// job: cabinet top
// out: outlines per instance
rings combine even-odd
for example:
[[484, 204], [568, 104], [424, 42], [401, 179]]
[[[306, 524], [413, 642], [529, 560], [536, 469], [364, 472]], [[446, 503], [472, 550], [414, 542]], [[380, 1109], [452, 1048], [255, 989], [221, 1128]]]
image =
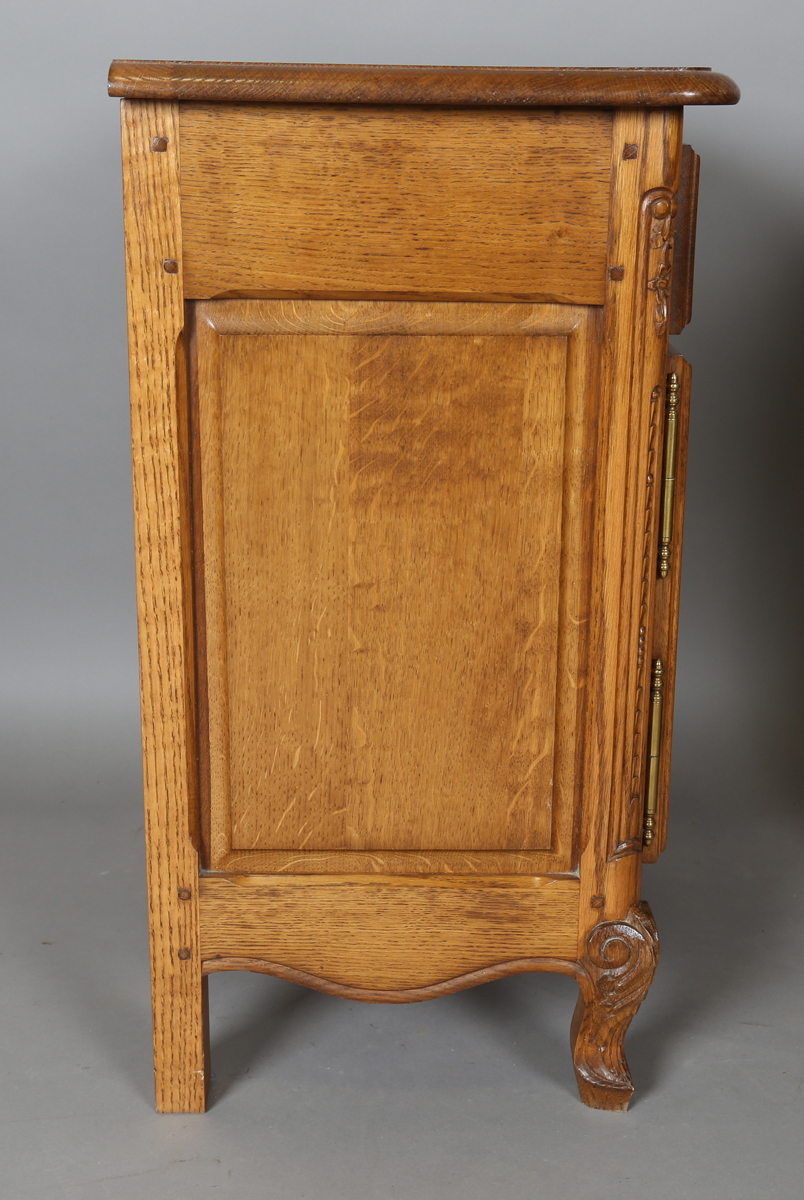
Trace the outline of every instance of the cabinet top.
[[739, 89], [729, 77], [706, 68], [580, 68], [391, 66], [114, 60], [109, 71], [109, 95], [129, 98], [218, 102], [260, 102], [494, 106], [625, 106], [666, 107], [733, 104], [740, 99]]

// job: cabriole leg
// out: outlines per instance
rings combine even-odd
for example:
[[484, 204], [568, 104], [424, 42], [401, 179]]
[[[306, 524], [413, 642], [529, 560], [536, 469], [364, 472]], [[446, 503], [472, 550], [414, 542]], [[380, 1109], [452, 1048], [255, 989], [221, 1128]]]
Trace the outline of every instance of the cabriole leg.
[[634, 1091], [624, 1051], [625, 1033], [653, 981], [659, 949], [656, 927], [648, 903], [643, 902], [631, 908], [625, 920], [600, 923], [594, 927], [587, 940], [586, 951], [579, 964], [580, 995], [571, 1026], [571, 1041], [576, 1077], [582, 1101], [590, 1107], [612, 1111], [625, 1111]]

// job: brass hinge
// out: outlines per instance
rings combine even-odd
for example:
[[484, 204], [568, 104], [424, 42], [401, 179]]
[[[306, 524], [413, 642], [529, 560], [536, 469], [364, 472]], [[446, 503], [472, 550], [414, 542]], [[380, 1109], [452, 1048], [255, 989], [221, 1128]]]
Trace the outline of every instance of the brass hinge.
[[665, 413], [664, 446], [664, 463], [659, 543], [658, 572], [660, 579], [669, 575], [673, 526], [678, 440], [679, 390], [679, 377], [674, 371], [667, 378], [667, 403]]
[[650, 846], [654, 841], [656, 830], [656, 817], [658, 802], [663, 705], [664, 667], [661, 659], [657, 659], [653, 662], [651, 685], [651, 697], [646, 792], [643, 839], [645, 845]]

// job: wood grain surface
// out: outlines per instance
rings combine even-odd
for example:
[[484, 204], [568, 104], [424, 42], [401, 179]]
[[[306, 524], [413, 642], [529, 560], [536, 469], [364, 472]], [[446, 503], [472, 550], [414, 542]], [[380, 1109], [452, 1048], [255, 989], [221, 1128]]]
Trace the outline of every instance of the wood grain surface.
[[[205, 1104], [206, 987], [202, 981], [198, 939], [197, 850], [193, 837], [197, 811], [194, 768], [189, 496], [187, 483], [186, 398], [179, 386], [184, 377], [182, 276], [164, 271], [163, 261], [181, 259], [175, 105], [135, 102], [122, 104], [122, 128], [136, 556], [146, 839], [157, 1109], [161, 1111], [201, 1112]], [[151, 144], [156, 136], [167, 138], [167, 152], [154, 153]], [[190, 899], [181, 900], [179, 890], [188, 890]]]
[[393, 877], [342, 876], [293, 878], [236, 875], [201, 878], [202, 955], [208, 970], [218, 957], [270, 961], [343, 986], [385, 991], [428, 987], [511, 960], [545, 957], [574, 960], [577, 935], [578, 880], [571, 878], [466, 877], [403, 879]]
[[204, 976], [223, 971], [249, 971], [278, 977], [321, 992], [349, 1000], [371, 1003], [414, 1003], [437, 998], [512, 975], [548, 971], [577, 977], [578, 972], [577, 964], [574, 960], [542, 956], [510, 960], [474, 970], [438, 983], [409, 988], [367, 988], [343, 984], [266, 959], [230, 957], [207, 960], [203, 965]]
[[577, 684], [586, 583], [583, 545], [594, 407], [588, 401], [595, 370], [595, 313], [557, 306], [227, 301], [197, 306], [198, 422], [204, 519], [204, 594], [209, 723], [211, 837], [210, 866], [233, 866], [230, 852], [287, 851], [291, 863], [324, 851], [370, 851], [374, 869], [382, 869], [382, 853], [409, 851], [408, 870], [466, 870], [476, 851], [544, 851], [542, 861], [512, 853], [515, 869], [566, 869], [569, 863], [576, 780]]
[[583, 1100], [622, 1109], [631, 1091], [621, 1041], [655, 967], [655, 928], [639, 897], [650, 660], [660, 654], [668, 666], [657, 853], [666, 829], [689, 370], [681, 359], [682, 402], [673, 570], [657, 583], [656, 558], [668, 328], [689, 310], [687, 259], [673, 300], [674, 219], [689, 232], [689, 210], [675, 214], [681, 167], [681, 104], [736, 101], [732, 83], [707, 72], [564, 72], [154, 63], [116, 65], [114, 87], [183, 97], [182, 104], [135, 100], [122, 104], [137, 572], [157, 1106], [163, 1111], [203, 1111], [207, 1074], [205, 975], [217, 970], [261, 970], [355, 999], [408, 1002], [516, 971], [548, 969], [578, 974], [583, 991], [572, 1039]]
[[528, 105], [533, 106], [644, 106], [653, 107], [737, 103], [740, 91], [729, 77], [707, 69], [660, 68], [654, 69], [415, 66], [392, 66], [115, 60], [109, 70], [109, 95], [117, 96], [221, 102], [266, 101], [287, 103], [450, 104], [474, 106]]
[[475, 112], [457, 109], [412, 110], [395, 108], [184, 104], [181, 109], [184, 296], [195, 298], [253, 295], [348, 296], [404, 295], [601, 303], [604, 295], [608, 214], [611, 115], [604, 111]]
[[[593, 590], [589, 629], [589, 661], [595, 664], [588, 681], [580, 871], [581, 884], [579, 954], [583, 954], [587, 933], [603, 919], [621, 919], [640, 898], [644, 773], [657, 535], [656, 486], [661, 460], [661, 415], [657, 411], [666, 386], [667, 313], [662, 321], [657, 279], [667, 283], [667, 262], [671, 261], [673, 196], [678, 184], [682, 128], [678, 109], [648, 113], [624, 110], [614, 113], [612, 161], [613, 191], [609, 260], [622, 266], [622, 278], [610, 280], [603, 335], [597, 480], [595, 494], [596, 525], [592, 551]], [[635, 157], [624, 157], [625, 146], [638, 148]]]
[[264, 874], [321, 874], [344, 873], [390, 874], [414, 876], [433, 873], [454, 874], [500, 874], [531, 875], [564, 869], [573, 857], [565, 842], [571, 835], [568, 816], [568, 811], [559, 809], [557, 813], [555, 847], [548, 850], [513, 851], [509, 850], [492, 851], [484, 850], [455, 851], [443, 850], [393, 850], [369, 851], [341, 850], [316, 851], [312, 850], [231, 850], [220, 853], [215, 860], [215, 870]]

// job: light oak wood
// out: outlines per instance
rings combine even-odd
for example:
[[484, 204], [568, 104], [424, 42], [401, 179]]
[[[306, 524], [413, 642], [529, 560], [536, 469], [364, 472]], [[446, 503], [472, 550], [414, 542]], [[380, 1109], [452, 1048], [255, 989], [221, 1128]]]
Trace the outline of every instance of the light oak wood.
[[[186, 394], [179, 387], [184, 374], [182, 275], [164, 271], [164, 260], [181, 261], [176, 105], [133, 101], [122, 104], [122, 128], [138, 618], [140, 651], [144, 789], [152, 981], [156, 1099], [158, 1111], [203, 1112], [206, 1092], [206, 988], [201, 976], [197, 890], [198, 860], [194, 834], [198, 823], [194, 765], [191, 627]], [[150, 146], [157, 135], [168, 139], [167, 153], [154, 153]], [[179, 890], [189, 892], [189, 900], [180, 899]]]
[[523, 299], [581, 304], [601, 304], [605, 287], [611, 118], [607, 111], [468, 111], [459, 109], [329, 108], [325, 106], [183, 105], [181, 113], [182, 164], [181, 187], [185, 296], [198, 298], [233, 295], [427, 295], [473, 299]]
[[407, 851], [407, 870], [464, 869], [477, 852], [507, 851], [514, 871], [566, 870], [570, 865], [575, 777], [580, 631], [587, 603], [583, 540], [590, 519], [587, 481], [594, 430], [587, 399], [596, 370], [596, 313], [562, 307], [255, 301], [206, 303], [197, 311], [198, 419], [204, 520], [204, 593], [209, 735], [210, 866], [231, 868], [234, 854], [285, 850], [293, 870], [307, 853], [333, 867], [321, 852], [370, 851], [374, 869]]
[[276, 962], [337, 986], [387, 992], [428, 988], [473, 972], [517, 960], [545, 957], [574, 961], [576, 947], [578, 882], [575, 878], [520, 878], [507, 876], [423, 877], [414, 881], [397, 877], [335, 876], [298, 879], [236, 875], [201, 878], [202, 955], [206, 968], [214, 967], [217, 958]]
[[[682, 103], [735, 102], [734, 84], [705, 71], [637, 72], [114, 63], [114, 89], [150, 98], [123, 103], [124, 173], [145, 792], [157, 1100], [160, 1111], [202, 1111], [208, 1070], [206, 976], [226, 969], [264, 972], [354, 1000], [401, 1003], [435, 997], [514, 972], [552, 970], [577, 977], [581, 994], [571, 1034], [580, 1097], [592, 1107], [624, 1110], [633, 1090], [624, 1051], [625, 1032], [653, 977], [659, 941], [641, 890], [641, 867], [663, 849], [667, 818], [690, 368], [675, 356], [682, 396], [671, 576], [656, 579], [669, 329], [690, 317], [696, 157], [681, 148]], [[652, 660], [666, 668], [656, 838], [642, 845]]]
[[[664, 275], [671, 252], [673, 191], [677, 183], [681, 138], [681, 112], [615, 112], [612, 156], [613, 196], [609, 258], [623, 267], [623, 279], [612, 281], [606, 307], [601, 381], [595, 535], [592, 553], [594, 588], [589, 630], [589, 658], [596, 665], [588, 680], [584, 793], [596, 799], [583, 805], [579, 954], [583, 953], [590, 930], [602, 920], [620, 920], [639, 900], [648, 695], [657, 531], [655, 485], [661, 459], [661, 424], [656, 409], [665, 388], [667, 317], [658, 321], [660, 295], [649, 286]], [[636, 157], [624, 158], [622, 147], [637, 146]]]
[[318, 852], [305, 849], [301, 851], [286, 850], [260, 851], [223, 850], [216, 862], [216, 870], [229, 872], [236, 871], [263, 874], [283, 873], [293, 875], [345, 873], [393, 874], [411, 876], [440, 873], [448, 875], [467, 873], [524, 875], [533, 876], [559, 869], [564, 857], [558, 850], [540, 851], [494, 851], [474, 850], [464, 851], [414, 850], [352, 851], [334, 850]]
[[540, 957], [509, 960], [492, 967], [486, 967], [430, 985], [412, 988], [379, 989], [358, 987], [336, 983], [316, 975], [265, 959], [229, 957], [209, 960], [203, 966], [204, 974], [244, 970], [271, 975], [335, 996], [351, 1000], [370, 1003], [413, 1003], [437, 998], [515, 974], [549, 971], [577, 977], [578, 971], [575, 961], [562, 958]]

